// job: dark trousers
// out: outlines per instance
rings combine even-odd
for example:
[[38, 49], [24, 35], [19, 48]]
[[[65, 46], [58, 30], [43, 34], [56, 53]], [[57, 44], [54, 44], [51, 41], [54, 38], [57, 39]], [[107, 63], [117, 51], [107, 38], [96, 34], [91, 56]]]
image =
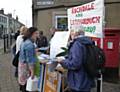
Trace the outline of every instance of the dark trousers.
[[71, 92], [91, 92], [89, 91], [81, 91], [71, 90]]
[[18, 75], [18, 67], [15, 67], [15, 73], [14, 75], [17, 79]]
[[29, 92], [27, 91], [26, 90], [26, 85], [20, 85], [20, 91], [25, 92]]

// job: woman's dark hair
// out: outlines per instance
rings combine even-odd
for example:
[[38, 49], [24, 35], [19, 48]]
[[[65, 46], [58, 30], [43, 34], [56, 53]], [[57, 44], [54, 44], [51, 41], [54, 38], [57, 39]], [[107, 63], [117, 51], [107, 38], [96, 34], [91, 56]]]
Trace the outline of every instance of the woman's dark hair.
[[32, 34], [37, 31], [37, 28], [35, 27], [30, 27], [27, 31], [23, 37], [23, 41], [27, 40], [27, 39], [31, 38]]
[[39, 34], [42, 35], [43, 35], [43, 31], [40, 31]]

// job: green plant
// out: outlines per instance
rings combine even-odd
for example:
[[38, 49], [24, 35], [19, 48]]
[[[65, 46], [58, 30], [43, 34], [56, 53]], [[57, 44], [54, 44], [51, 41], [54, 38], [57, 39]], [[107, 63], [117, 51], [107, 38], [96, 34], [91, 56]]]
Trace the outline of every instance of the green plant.
[[56, 55], [56, 57], [65, 56], [66, 56], [68, 52], [68, 48], [62, 47], [60, 48], [64, 51]]

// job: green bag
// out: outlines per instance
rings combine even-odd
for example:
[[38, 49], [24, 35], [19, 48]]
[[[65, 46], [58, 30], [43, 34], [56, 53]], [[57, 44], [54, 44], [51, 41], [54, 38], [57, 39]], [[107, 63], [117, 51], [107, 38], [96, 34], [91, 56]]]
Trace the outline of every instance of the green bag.
[[36, 60], [34, 71], [36, 76], [39, 77], [40, 77], [40, 64], [38, 58], [36, 56], [37, 60], [37, 62]]

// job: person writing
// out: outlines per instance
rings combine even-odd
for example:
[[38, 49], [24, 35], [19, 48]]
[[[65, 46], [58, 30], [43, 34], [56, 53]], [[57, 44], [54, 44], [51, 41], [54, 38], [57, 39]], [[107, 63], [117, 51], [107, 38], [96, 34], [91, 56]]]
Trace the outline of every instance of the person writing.
[[87, 44], [91, 44], [93, 43], [89, 38], [84, 36], [84, 30], [82, 26], [81, 26], [79, 30], [72, 30], [70, 34], [71, 38], [71, 41], [68, 48], [68, 54], [67, 58], [64, 59], [66, 60], [58, 59], [58, 64], [59, 62], [62, 66], [64, 68], [68, 70], [67, 76], [67, 80], [68, 86], [72, 92], [90, 92], [91, 88], [95, 86], [95, 84], [94, 79], [89, 78], [89, 76], [87, 74], [83, 65], [84, 60], [85, 60], [84, 56], [85, 54], [83, 52], [83, 44], [82, 46], [81, 42]]

